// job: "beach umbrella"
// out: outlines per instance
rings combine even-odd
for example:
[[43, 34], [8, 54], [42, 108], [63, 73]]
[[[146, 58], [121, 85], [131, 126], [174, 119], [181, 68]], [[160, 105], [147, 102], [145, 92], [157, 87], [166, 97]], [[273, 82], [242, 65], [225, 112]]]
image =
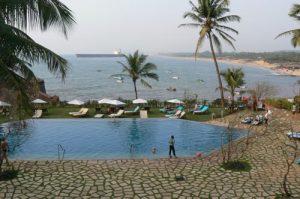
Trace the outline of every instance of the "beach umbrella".
[[132, 101], [134, 105], [135, 104], [147, 104], [148, 103], [147, 100], [143, 99], [139, 99], [141, 98], [137, 99], [136, 99]]
[[106, 104], [108, 104], [116, 106], [120, 106], [125, 105], [125, 103], [118, 100], [111, 100]]
[[185, 103], [177, 99], [170, 99], [172, 100], [168, 100], [167, 102], [177, 104], [183, 104]]
[[85, 102], [75, 99], [74, 100], [67, 102], [67, 104], [72, 105], [83, 105], [84, 103]]
[[7, 106], [11, 106], [11, 104], [1, 101], [0, 102], [0, 106], [4, 106], [2, 107]]
[[32, 103], [37, 104], [45, 104], [49, 103], [41, 99], [36, 99], [32, 101]]
[[109, 102], [113, 101], [110, 99], [105, 98], [100, 100], [99, 99], [98, 104], [109, 104]]

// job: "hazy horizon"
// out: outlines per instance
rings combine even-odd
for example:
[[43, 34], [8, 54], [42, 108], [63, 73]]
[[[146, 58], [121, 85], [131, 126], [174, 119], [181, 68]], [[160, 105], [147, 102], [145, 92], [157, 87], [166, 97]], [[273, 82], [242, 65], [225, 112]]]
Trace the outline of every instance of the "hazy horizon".
[[[62, 33], [55, 30], [51, 30], [46, 32], [34, 31], [28, 32], [37, 42], [59, 54], [94, 53], [111, 53], [116, 50], [120, 49], [125, 53], [133, 52], [137, 49], [144, 53], [153, 54], [161, 53], [194, 52], [198, 36], [198, 29], [184, 28], [178, 28], [179, 24], [191, 22], [182, 18], [184, 12], [190, 11], [190, 6], [188, 0], [184, 1], [164, 0], [154, 0], [150, 1], [144, 0], [88, 0], [84, 1], [76, 0], [71, 1], [63, 0], [61, 1], [72, 10], [77, 22], [69, 33], [67, 41]], [[236, 52], [269, 52], [285, 50], [298, 50], [292, 47], [289, 37], [274, 39], [278, 34], [287, 30], [298, 28], [300, 24], [287, 15], [293, 4], [298, 2], [295, 0], [246, 0], [242, 1], [236, 0], [231, 0], [230, 13], [239, 15], [242, 19], [240, 23], [230, 23], [227, 25], [234, 28], [239, 31], [239, 35], [235, 37]], [[227, 45], [223, 45], [223, 52], [232, 52], [233, 50]], [[208, 42], [205, 42], [200, 52], [209, 50]]]

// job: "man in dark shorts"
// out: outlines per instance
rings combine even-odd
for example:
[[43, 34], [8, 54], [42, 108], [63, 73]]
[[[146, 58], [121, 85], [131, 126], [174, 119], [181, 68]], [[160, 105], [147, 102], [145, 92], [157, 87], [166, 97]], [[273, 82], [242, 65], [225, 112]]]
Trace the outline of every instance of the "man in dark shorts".
[[173, 134], [169, 140], [169, 157], [172, 158], [171, 152], [173, 152], [174, 157], [176, 158], [175, 147], [175, 140]]
[[1, 159], [2, 164], [4, 159], [6, 160], [6, 164], [9, 165], [8, 158], [7, 159], [8, 148], [8, 144], [6, 140], [6, 138], [3, 138], [1, 142], [1, 150], [2, 154]]

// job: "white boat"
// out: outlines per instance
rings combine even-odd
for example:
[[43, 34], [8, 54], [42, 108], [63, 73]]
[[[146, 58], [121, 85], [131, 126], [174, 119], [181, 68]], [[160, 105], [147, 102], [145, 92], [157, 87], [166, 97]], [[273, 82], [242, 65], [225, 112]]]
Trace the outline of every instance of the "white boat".
[[125, 79], [121, 76], [113, 76], [113, 78], [119, 80], [123, 81]]
[[121, 80], [116, 80], [116, 83], [123, 83], [125, 81]]
[[178, 80], [180, 78], [177, 76], [173, 76], [172, 79], [174, 79]]

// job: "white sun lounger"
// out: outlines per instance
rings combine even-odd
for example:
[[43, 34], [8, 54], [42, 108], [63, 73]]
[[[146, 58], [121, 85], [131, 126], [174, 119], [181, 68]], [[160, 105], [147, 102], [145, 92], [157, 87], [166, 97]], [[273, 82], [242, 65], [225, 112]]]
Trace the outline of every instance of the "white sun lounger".
[[35, 110], [35, 112], [33, 116], [31, 117], [33, 118], [37, 119], [35, 118], [41, 118], [42, 114], [42, 110], [38, 109], [39, 110]]
[[107, 117], [113, 118], [120, 117], [124, 112], [124, 110], [119, 110], [118, 113], [114, 114], [107, 115], [109, 116]]

